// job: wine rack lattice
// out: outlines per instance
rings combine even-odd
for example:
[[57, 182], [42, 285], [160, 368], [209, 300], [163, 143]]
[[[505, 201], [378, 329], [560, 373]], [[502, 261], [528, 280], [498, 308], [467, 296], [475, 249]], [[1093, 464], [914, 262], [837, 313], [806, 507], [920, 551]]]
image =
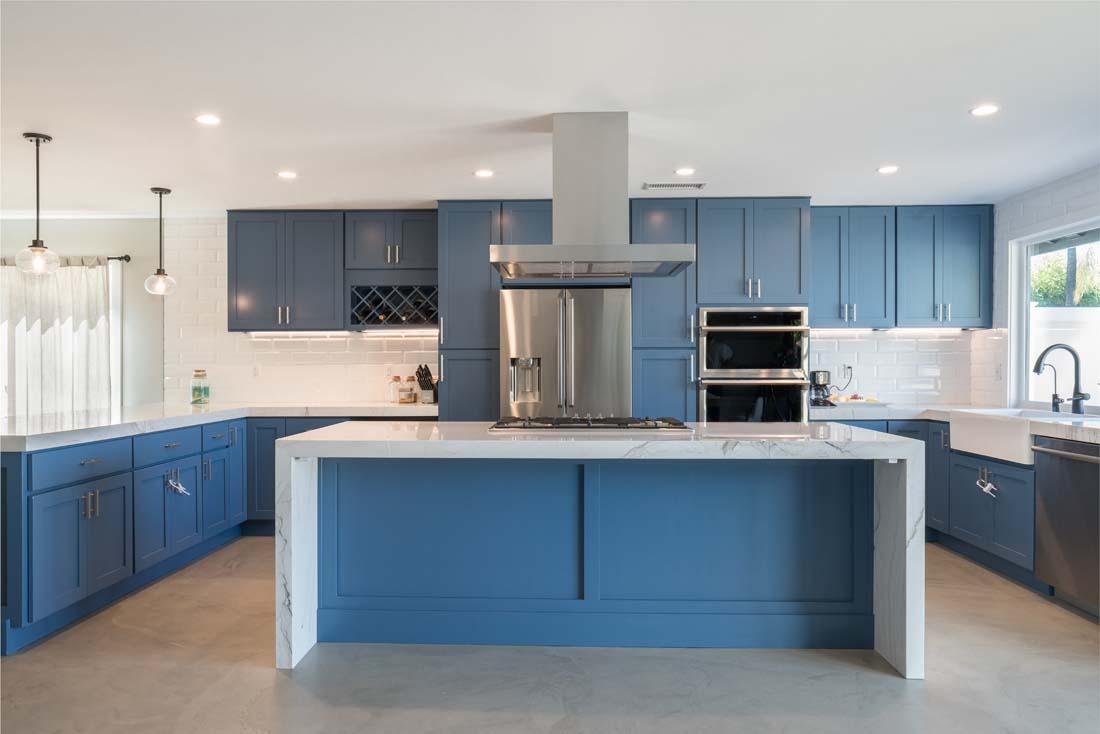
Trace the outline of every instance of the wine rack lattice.
[[438, 325], [438, 287], [425, 285], [372, 286], [367, 285], [351, 286], [350, 298], [351, 324], [362, 326], [395, 326]]

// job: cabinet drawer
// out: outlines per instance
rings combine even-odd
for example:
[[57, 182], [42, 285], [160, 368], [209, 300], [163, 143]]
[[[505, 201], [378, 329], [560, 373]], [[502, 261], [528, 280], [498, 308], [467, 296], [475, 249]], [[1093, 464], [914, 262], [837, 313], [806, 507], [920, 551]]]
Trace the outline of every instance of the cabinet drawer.
[[227, 422], [221, 422], [202, 426], [202, 451], [209, 451], [228, 447], [230, 444], [230, 424]]
[[129, 470], [132, 462], [132, 440], [128, 437], [33, 453], [30, 457], [30, 486], [33, 491], [84, 481], [98, 477]]
[[201, 452], [202, 446], [202, 427], [196, 426], [134, 437], [134, 466], [138, 467], [150, 465]]

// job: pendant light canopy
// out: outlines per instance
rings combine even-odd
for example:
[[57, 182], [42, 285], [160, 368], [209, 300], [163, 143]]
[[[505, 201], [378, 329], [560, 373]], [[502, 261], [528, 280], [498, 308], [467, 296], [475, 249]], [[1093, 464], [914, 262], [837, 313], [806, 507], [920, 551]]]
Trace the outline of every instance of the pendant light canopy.
[[168, 275], [164, 269], [164, 231], [163, 208], [163, 196], [171, 193], [171, 189], [160, 187], [154, 187], [150, 190], [158, 196], [159, 220], [159, 257], [157, 270], [144, 281], [144, 288], [148, 293], [159, 296], [165, 296], [171, 294], [176, 288], [176, 280]]
[[35, 225], [35, 236], [30, 246], [17, 253], [15, 260], [17, 268], [24, 273], [35, 275], [48, 275], [53, 273], [60, 267], [60, 259], [58, 255], [47, 248], [44, 242], [40, 239], [39, 227], [40, 221], [40, 181], [39, 170], [40, 162], [39, 155], [41, 145], [51, 141], [52, 137], [45, 134], [33, 132], [25, 132], [22, 137], [35, 143], [35, 204], [36, 208]]

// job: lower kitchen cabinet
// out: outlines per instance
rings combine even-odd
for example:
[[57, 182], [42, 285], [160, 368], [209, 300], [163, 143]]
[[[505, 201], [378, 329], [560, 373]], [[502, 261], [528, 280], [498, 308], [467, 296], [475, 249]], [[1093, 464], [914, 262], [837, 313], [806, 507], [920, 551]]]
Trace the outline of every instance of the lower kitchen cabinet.
[[229, 448], [227, 501], [230, 526], [234, 526], [248, 519], [247, 492], [247, 424], [245, 420], [238, 420], [230, 423], [229, 430], [230, 439]]
[[[959, 539], [1029, 570], [1034, 569], [1034, 523], [1035, 513], [1034, 470], [987, 459], [953, 452], [950, 461], [950, 483], [949, 534]], [[980, 479], [990, 484], [988, 491], [982, 489]]]
[[634, 349], [633, 354], [632, 377], [632, 414], [641, 417], [670, 417], [685, 421], [696, 421], [698, 397], [695, 370], [695, 349]]
[[499, 370], [499, 350], [445, 350], [440, 352], [439, 379], [439, 421], [497, 421], [500, 415]]
[[129, 519], [133, 494], [133, 476], [126, 473], [44, 493], [30, 498], [30, 583], [31, 592], [30, 619], [38, 621], [133, 573], [133, 561]]
[[949, 424], [945, 422], [931, 421], [927, 427], [927, 439], [925, 443], [925, 464], [926, 526], [943, 532], [949, 532], [949, 483], [951, 454]]
[[[305, 417], [299, 418], [247, 418], [246, 440], [247, 444], [247, 519], [275, 519], [275, 442], [280, 438], [320, 428], [347, 420], [346, 418]], [[230, 491], [231, 502], [234, 496]], [[243, 445], [239, 451], [244, 452]]]
[[229, 448], [203, 453], [201, 466], [202, 474], [202, 537], [210, 537], [218, 534], [230, 526], [229, 502], [230, 452]]
[[[134, 472], [134, 543], [135, 571], [141, 571], [199, 542], [203, 538], [201, 497], [202, 491], [201, 456], [196, 455]], [[180, 488], [172, 485], [173, 480]]]

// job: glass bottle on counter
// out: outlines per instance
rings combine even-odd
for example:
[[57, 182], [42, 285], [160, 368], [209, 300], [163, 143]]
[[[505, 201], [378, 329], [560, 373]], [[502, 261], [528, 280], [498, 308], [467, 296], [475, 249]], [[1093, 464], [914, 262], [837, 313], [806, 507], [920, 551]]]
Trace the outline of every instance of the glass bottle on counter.
[[191, 405], [205, 405], [209, 403], [210, 393], [210, 387], [205, 369], [194, 369], [191, 381]]
[[401, 384], [399, 376], [393, 375], [387, 386], [387, 392], [386, 396], [387, 402], [395, 404], [399, 402], [399, 392]]
[[399, 403], [404, 404], [408, 404], [415, 403], [419, 392], [415, 377], [409, 375], [401, 385], [399, 391]]

